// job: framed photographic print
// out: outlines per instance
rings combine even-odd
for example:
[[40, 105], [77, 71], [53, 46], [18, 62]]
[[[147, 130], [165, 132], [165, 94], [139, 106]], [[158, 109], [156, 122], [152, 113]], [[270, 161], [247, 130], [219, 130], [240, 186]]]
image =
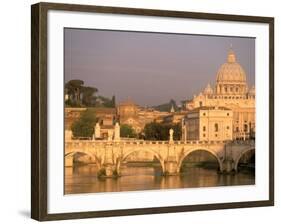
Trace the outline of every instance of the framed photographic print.
[[32, 218], [42, 221], [49, 220], [130, 215], [265, 206], [272, 206], [274, 202], [274, 18], [144, 9], [46, 3], [32, 4], [32, 67]]

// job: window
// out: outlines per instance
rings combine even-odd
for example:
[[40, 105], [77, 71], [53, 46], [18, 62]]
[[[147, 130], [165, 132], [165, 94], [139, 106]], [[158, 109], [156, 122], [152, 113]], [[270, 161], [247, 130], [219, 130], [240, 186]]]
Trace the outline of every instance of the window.
[[238, 87], [236, 87], [236, 92], [238, 92]]
[[225, 87], [225, 91], [227, 94], [227, 87]]
[[207, 113], [203, 113], [203, 116], [207, 115], [205, 114]]
[[205, 133], [204, 135], [203, 133], [203, 137], [206, 137]]
[[203, 131], [206, 131], [206, 126], [203, 126]]
[[200, 107], [202, 107], [203, 103], [202, 105], [202, 101], [199, 102]]
[[229, 116], [229, 113], [227, 113], [227, 116]]
[[229, 130], [229, 126], [225, 127], [228, 129], [226, 130]]
[[244, 132], [248, 132], [248, 125], [246, 123], [244, 126]]
[[214, 126], [215, 132], [218, 132], [218, 124], [216, 122]]
[[236, 132], [239, 132], [239, 127], [236, 127]]

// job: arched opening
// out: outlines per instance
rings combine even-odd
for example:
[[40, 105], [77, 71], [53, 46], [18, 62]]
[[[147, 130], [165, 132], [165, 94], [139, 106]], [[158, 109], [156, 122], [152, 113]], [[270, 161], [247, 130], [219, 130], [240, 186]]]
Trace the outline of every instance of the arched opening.
[[83, 152], [77, 152], [73, 154], [73, 163], [75, 166], [91, 164], [95, 164], [96, 162], [96, 158], [93, 156]]
[[220, 171], [222, 166], [221, 163], [218, 158], [213, 152], [206, 150], [202, 149], [198, 149], [190, 152], [185, 155], [182, 159], [179, 165], [180, 172], [183, 173], [188, 172], [191, 168], [194, 170], [209, 170]]
[[222, 175], [220, 175], [218, 171], [221, 171], [222, 165], [219, 159], [215, 153], [207, 150], [202, 149], [198, 149], [190, 152], [184, 155], [181, 162], [179, 167], [181, 182], [183, 182], [186, 187], [205, 187], [222, 185], [222, 181], [221, 179]]
[[241, 172], [247, 173], [256, 171], [255, 170], [255, 149], [249, 149], [239, 155], [236, 162], [235, 167], [236, 171]]
[[135, 176], [139, 178], [139, 177], [150, 176], [160, 176], [163, 174], [164, 168], [163, 170], [164, 165], [162, 160], [157, 153], [156, 153], [152, 150], [133, 150], [124, 155], [122, 159], [118, 162], [117, 166], [117, 170], [118, 174], [121, 174], [121, 177]]
[[[82, 152], [76, 151], [78, 152], [72, 152], [65, 155], [64, 182], [64, 186], [65, 186], [64, 190], [65, 194], [80, 193], [91, 192], [91, 187], [94, 183], [95, 184], [100, 165], [98, 158], [96, 158], [96, 156], [89, 153]], [[66, 161], [71, 159], [72, 161], [71, 167], [66, 165]]]

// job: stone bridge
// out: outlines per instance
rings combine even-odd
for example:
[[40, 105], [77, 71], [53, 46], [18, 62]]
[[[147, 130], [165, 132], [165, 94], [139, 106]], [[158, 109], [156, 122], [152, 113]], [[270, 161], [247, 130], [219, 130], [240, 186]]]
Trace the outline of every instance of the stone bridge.
[[69, 140], [71, 139], [65, 141], [65, 166], [72, 166], [74, 153], [83, 153], [95, 159], [98, 169], [103, 172], [105, 176], [109, 177], [121, 175], [120, 170], [121, 165], [132, 153], [144, 151], [149, 152], [155, 156], [160, 162], [163, 174], [168, 175], [175, 175], [180, 173], [181, 167], [184, 159], [193, 152], [198, 150], [202, 150], [212, 154], [217, 160], [220, 171], [228, 173], [233, 171], [237, 171], [239, 161], [243, 155], [251, 150], [255, 150], [255, 144], [254, 140], [238, 141], [205, 141], [174, 141], [170, 139], [170, 141], [155, 141], [133, 140], [117, 140], [119, 141], [111, 140]]

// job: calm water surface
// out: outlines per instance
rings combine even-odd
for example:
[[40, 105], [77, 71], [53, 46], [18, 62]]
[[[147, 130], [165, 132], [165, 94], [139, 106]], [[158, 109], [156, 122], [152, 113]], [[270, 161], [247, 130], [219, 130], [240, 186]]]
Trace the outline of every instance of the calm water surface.
[[101, 179], [97, 179], [97, 168], [95, 164], [90, 164], [88, 165], [77, 165], [73, 167], [69, 167], [65, 168], [65, 194], [83, 193], [104, 192], [135, 191], [140, 190], [184, 188], [206, 187], [221, 186], [246, 185], [251, 185], [255, 184], [255, 172], [253, 169], [245, 168], [235, 175], [218, 174], [216, 169], [198, 167], [194, 166], [185, 167], [182, 174], [177, 176], [162, 177], [160, 167], [157, 166], [145, 167], [138, 164], [123, 165], [121, 171], [122, 176], [116, 179], [109, 178]]

